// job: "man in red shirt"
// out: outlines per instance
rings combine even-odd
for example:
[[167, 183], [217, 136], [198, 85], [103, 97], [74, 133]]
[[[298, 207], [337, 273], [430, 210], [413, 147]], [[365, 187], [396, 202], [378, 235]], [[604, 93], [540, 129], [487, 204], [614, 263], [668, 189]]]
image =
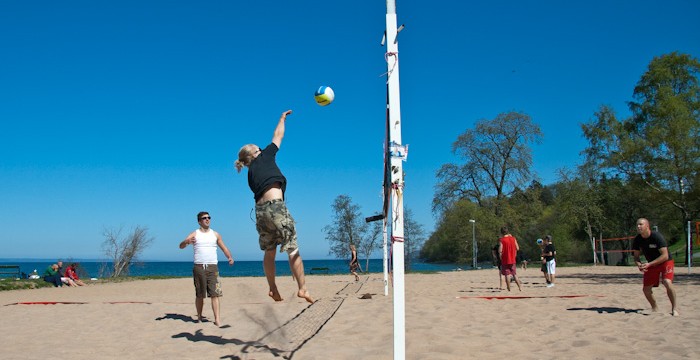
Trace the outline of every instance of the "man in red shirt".
[[518, 288], [522, 292], [521, 283], [516, 274], [516, 257], [519, 246], [516, 238], [509, 233], [507, 226], [503, 226], [500, 231], [502, 236], [499, 240], [499, 256], [501, 260], [501, 273], [504, 275], [507, 288], [510, 292], [510, 276], [513, 276]]

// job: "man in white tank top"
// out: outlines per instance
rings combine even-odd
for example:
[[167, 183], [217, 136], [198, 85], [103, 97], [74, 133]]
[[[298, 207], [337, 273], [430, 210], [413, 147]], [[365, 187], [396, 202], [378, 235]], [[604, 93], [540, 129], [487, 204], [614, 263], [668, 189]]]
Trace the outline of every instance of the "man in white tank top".
[[213, 312], [216, 326], [221, 326], [220, 315], [220, 304], [219, 297], [223, 296], [221, 285], [219, 278], [218, 266], [217, 247], [221, 248], [228, 260], [229, 265], [233, 265], [234, 261], [229, 250], [225, 245], [219, 233], [210, 228], [211, 217], [208, 212], [199, 212], [197, 217], [200, 228], [191, 233], [180, 243], [179, 248], [184, 249], [188, 244], [192, 244], [194, 249], [194, 260], [193, 275], [195, 287], [196, 299], [196, 306], [198, 321], [203, 321], [202, 311], [203, 311], [204, 298], [207, 296], [211, 298]]

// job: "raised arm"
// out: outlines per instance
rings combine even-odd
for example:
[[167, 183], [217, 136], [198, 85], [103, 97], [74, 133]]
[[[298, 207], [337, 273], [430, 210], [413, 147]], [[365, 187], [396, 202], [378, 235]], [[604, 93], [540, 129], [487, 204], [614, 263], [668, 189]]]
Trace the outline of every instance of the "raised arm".
[[195, 233], [196, 232], [192, 232], [179, 244], [179, 247], [180, 249], [184, 249], [188, 244], [192, 244], [196, 242]]
[[272, 142], [279, 148], [280, 148], [282, 140], [284, 136], [285, 130], [285, 125], [286, 117], [292, 113], [292, 110], [288, 110], [284, 112], [283, 112], [275, 129], [273, 135]]

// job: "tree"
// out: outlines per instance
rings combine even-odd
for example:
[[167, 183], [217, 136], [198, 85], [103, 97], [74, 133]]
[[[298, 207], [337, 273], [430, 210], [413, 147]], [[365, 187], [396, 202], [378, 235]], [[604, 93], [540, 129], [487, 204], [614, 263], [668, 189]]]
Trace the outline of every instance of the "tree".
[[452, 146], [452, 152], [464, 161], [463, 165], [453, 164], [445, 164], [437, 172], [438, 182], [433, 202], [433, 211], [443, 211], [456, 201], [462, 199], [473, 201], [482, 206], [487, 197], [492, 197], [495, 215], [500, 213], [500, 205], [508, 191], [527, 183], [533, 178], [531, 173], [532, 157], [528, 144], [541, 142], [542, 134], [539, 126], [533, 123], [527, 114], [516, 112], [500, 113], [494, 120], [481, 120], [476, 123], [475, 129], [469, 129], [459, 136]]
[[412, 259], [417, 258], [421, 247], [425, 241], [425, 232], [422, 225], [414, 220], [413, 213], [410, 209], [406, 209], [404, 213], [404, 248], [405, 270], [410, 270], [411, 263]]
[[367, 241], [363, 241], [358, 248], [358, 251], [365, 256], [365, 270], [368, 271], [369, 265], [369, 259], [372, 253], [377, 249], [381, 248], [380, 244], [382, 244], [384, 230], [383, 221], [375, 221], [370, 223], [368, 231], [365, 237]]
[[361, 215], [359, 206], [353, 203], [349, 195], [339, 195], [334, 201], [332, 206], [333, 212], [333, 223], [326, 226], [323, 229], [330, 244], [329, 253], [339, 258], [350, 258], [350, 244], [355, 245], [359, 252], [363, 254], [367, 262], [372, 253], [377, 247], [377, 240], [379, 232], [374, 228], [370, 233], [369, 226]]
[[110, 277], [128, 276], [130, 265], [136, 261], [141, 253], [154, 239], [148, 235], [148, 228], [139, 225], [135, 227], [132, 233], [122, 237], [123, 227], [116, 228], [105, 228], [102, 233], [105, 238], [103, 245], [103, 254], [112, 261], [111, 273]]
[[630, 118], [618, 120], [611, 108], [604, 106], [595, 115], [595, 120], [581, 126], [585, 136], [591, 144], [585, 151], [588, 163], [593, 164], [610, 173], [623, 176], [627, 182], [642, 182], [659, 200], [673, 205], [680, 213], [684, 223], [697, 216], [700, 209], [700, 192], [696, 186], [700, 167], [700, 82], [698, 78], [700, 67], [698, 60], [687, 55], [673, 53], [654, 58], [636, 86], [633, 95], [636, 101], [630, 102], [629, 106], [633, 114]]
[[591, 177], [586, 171], [586, 167], [580, 167], [577, 174], [573, 175], [565, 170], [560, 171], [559, 194], [557, 206], [557, 212], [560, 216], [567, 217], [572, 221], [581, 225], [588, 237], [592, 253], [595, 248], [595, 243], [596, 229], [600, 229], [600, 225], [602, 221], [603, 213], [600, 205], [601, 201], [599, 192], [590, 181]]

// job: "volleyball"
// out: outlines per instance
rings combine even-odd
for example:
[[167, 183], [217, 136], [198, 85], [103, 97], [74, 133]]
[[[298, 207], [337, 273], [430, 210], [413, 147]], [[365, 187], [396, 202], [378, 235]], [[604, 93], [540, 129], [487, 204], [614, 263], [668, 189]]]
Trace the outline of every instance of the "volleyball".
[[543, 244], [543, 240], [540, 238], [541, 239], [537, 239], [536, 242], [538, 245], [542, 245]]
[[334, 98], [334, 91], [330, 87], [326, 86], [321, 86], [316, 90], [314, 98], [318, 105], [323, 106], [328, 105], [333, 102]]

